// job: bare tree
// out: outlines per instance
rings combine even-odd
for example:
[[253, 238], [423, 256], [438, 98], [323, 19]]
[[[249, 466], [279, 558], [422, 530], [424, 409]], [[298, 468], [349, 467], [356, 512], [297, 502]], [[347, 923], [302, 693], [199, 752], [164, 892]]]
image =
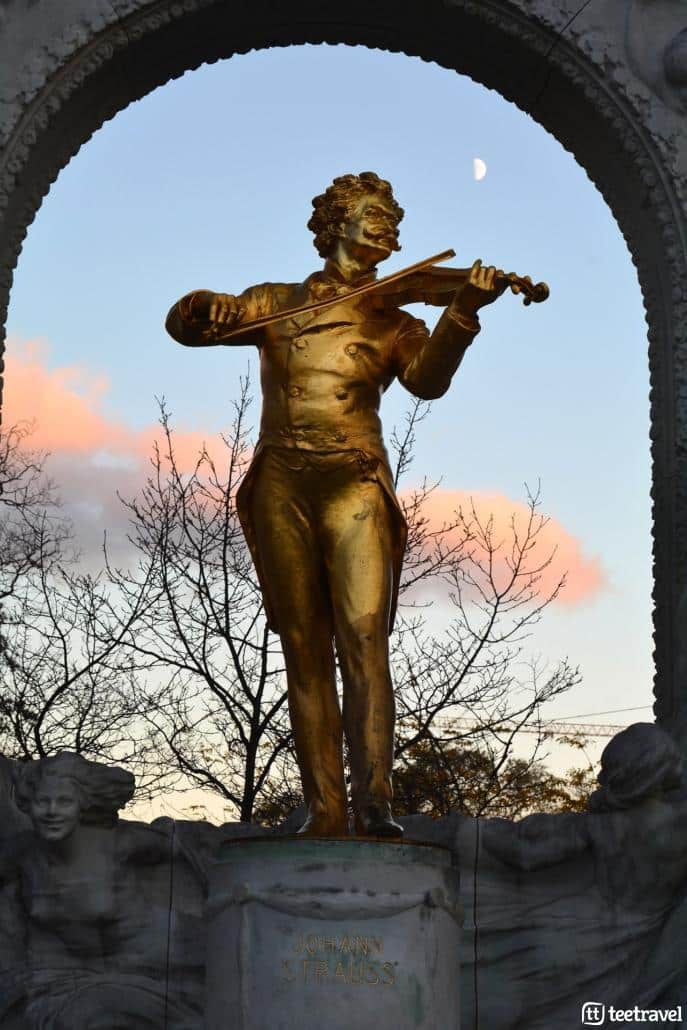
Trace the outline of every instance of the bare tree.
[[144, 712], [161, 767], [176, 772], [181, 781], [212, 790], [245, 821], [251, 820], [256, 802], [270, 790], [271, 777], [283, 778], [283, 762], [292, 776], [293, 769], [281, 651], [266, 624], [259, 587], [238, 519], [235, 502], [236, 491], [248, 463], [250, 450], [245, 426], [249, 404], [248, 384], [244, 381], [230, 433], [222, 438], [222, 463], [203, 448], [192, 471], [185, 475], [178, 465], [168, 413], [162, 405], [162, 444], [155, 447], [151, 474], [136, 499], [126, 502], [131, 522], [130, 541], [136, 550], [138, 565], [133, 571], [108, 567], [111, 581], [123, 599], [130, 626], [124, 645], [135, 661], [140, 711]]
[[[71, 526], [60, 507], [55, 488], [45, 473], [45, 455], [29, 447], [31, 426], [24, 425], [0, 431], [0, 754], [23, 760], [67, 749], [100, 759], [134, 763], [143, 789], [157, 779], [158, 772], [146, 766], [147, 747], [138, 722], [130, 674], [120, 644], [128, 625], [114, 608], [107, 590], [98, 579], [79, 573], [79, 556], [73, 545]], [[134, 622], [141, 613], [135, 608], [129, 616]]]
[[[391, 652], [397, 696], [398, 728], [395, 752], [398, 782], [420, 761], [434, 769], [452, 805], [476, 815], [503, 804], [518, 781], [532, 793], [533, 778], [541, 783], [540, 764], [549, 736], [541, 724], [541, 706], [580, 682], [579, 671], [564, 659], [551, 667], [527, 654], [528, 641], [546, 610], [565, 586], [565, 572], [545, 591], [543, 577], [554, 561], [555, 552], [544, 550], [541, 540], [549, 518], [539, 513], [540, 495], [527, 490], [527, 512], [520, 525], [513, 514], [507, 534], [496, 525], [493, 515], [480, 513], [472, 500], [467, 510], [457, 509], [451, 522], [436, 526], [426, 515], [427, 504], [439, 484], [425, 481], [402, 500], [410, 532], [400, 593], [402, 600]], [[393, 433], [391, 443], [396, 455], [396, 483], [412, 468], [417, 427], [427, 415], [430, 405], [419, 400], [407, 414], [403, 433]], [[425, 602], [413, 600], [419, 588], [431, 585], [435, 594], [443, 593], [449, 612], [446, 625], [437, 633]], [[527, 751], [514, 756], [514, 748], [523, 728], [538, 728]]]
[[45, 454], [28, 447], [32, 428], [28, 422], [0, 430], [0, 604], [12, 597], [23, 577], [57, 559], [69, 534], [69, 529], [61, 515], [56, 499], [54, 486], [44, 473]]

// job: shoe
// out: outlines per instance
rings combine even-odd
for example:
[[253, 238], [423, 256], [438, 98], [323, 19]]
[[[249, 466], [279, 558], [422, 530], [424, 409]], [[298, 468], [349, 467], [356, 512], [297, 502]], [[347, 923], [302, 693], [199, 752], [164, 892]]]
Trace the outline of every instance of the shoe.
[[325, 811], [310, 811], [305, 822], [297, 831], [297, 836], [320, 837], [348, 837], [348, 821], [347, 814], [339, 815], [334, 815]]
[[399, 839], [403, 837], [403, 827], [393, 820], [389, 803], [385, 802], [381, 804], [368, 804], [355, 813], [355, 829], [356, 835], [370, 837], [392, 838]]

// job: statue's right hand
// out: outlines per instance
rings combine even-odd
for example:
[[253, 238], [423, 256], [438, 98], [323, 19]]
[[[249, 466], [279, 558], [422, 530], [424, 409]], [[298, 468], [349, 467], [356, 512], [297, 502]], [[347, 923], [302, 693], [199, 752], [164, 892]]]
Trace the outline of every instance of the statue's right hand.
[[217, 327], [230, 329], [238, 323], [245, 312], [245, 310], [236, 296], [222, 293], [215, 293], [210, 306], [209, 315], [209, 320], [212, 325]]

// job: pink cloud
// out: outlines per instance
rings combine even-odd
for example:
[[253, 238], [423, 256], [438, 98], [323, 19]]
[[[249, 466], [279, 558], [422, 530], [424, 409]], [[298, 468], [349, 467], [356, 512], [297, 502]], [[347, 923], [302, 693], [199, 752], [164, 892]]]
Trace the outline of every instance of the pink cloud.
[[[3, 417], [7, 424], [25, 420], [35, 420], [37, 426], [31, 441], [36, 448], [56, 453], [86, 456], [95, 461], [104, 455], [131, 463], [143, 462], [151, 452], [154, 440], [160, 437], [160, 427], [154, 424], [141, 430], [133, 430], [122, 421], [104, 413], [104, 403], [109, 387], [107, 377], [95, 376], [82, 367], [72, 366], [50, 369], [47, 364], [49, 349], [44, 343], [12, 341], [8, 349]], [[184, 470], [192, 467], [207, 438], [202, 432], [178, 431], [175, 435], [177, 461]], [[210, 447], [214, 443], [211, 436], [207, 441]]]
[[[537, 566], [553, 554], [552, 562], [542, 570], [539, 586], [542, 595], [552, 592], [565, 573], [566, 579], [565, 586], [556, 599], [557, 604], [571, 606], [590, 600], [607, 584], [599, 558], [585, 555], [581, 542], [554, 518], [545, 516], [546, 521], [537, 537], [536, 544], [531, 553], [530, 566]], [[430, 529], [435, 530], [454, 524], [459, 510], [469, 519], [472, 507], [483, 527], [492, 519], [494, 542], [504, 541], [504, 546], [497, 556], [494, 573], [497, 583], [502, 584], [509, 575], [506, 559], [513, 536], [512, 524], [522, 540], [530, 515], [528, 505], [495, 492], [471, 492], [438, 488], [431, 493], [423, 507], [423, 515], [428, 521]], [[459, 529], [448, 530], [447, 542], [456, 542], [460, 535]]]
[[[118, 554], [126, 550], [127, 514], [116, 493], [131, 498], [143, 483], [155, 441], [162, 439], [160, 426], [154, 423], [139, 430], [133, 429], [121, 419], [107, 413], [105, 407], [109, 386], [107, 378], [94, 376], [86, 369], [76, 366], [50, 368], [48, 362], [50, 350], [46, 344], [11, 340], [8, 347], [2, 420], [6, 426], [22, 421], [34, 422], [35, 428], [30, 440], [31, 447], [50, 453], [47, 470], [57, 484], [65, 509], [74, 522], [79, 545], [86, 562], [91, 563], [101, 546], [105, 528]], [[221, 462], [224, 449], [216, 435], [195, 431], [175, 430], [175, 454], [178, 466], [183, 471], [192, 470], [204, 445]]]

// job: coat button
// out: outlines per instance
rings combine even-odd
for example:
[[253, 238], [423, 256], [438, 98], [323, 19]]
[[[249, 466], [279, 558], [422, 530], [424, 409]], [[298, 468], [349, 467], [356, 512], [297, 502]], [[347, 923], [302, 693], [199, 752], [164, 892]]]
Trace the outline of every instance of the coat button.
[[307, 340], [297, 338], [292, 341], [292, 345], [295, 349], [299, 350], [303, 350], [307, 345]]
[[302, 392], [300, 388], [296, 386], [289, 387], [289, 396], [294, 397], [298, 397]]
[[335, 395], [337, 399], [341, 400], [345, 400], [348, 396], [348, 391], [342, 388], [336, 390]]
[[349, 356], [353, 357], [357, 355], [358, 351], [358, 345], [352, 343], [345, 346], [345, 351]]

